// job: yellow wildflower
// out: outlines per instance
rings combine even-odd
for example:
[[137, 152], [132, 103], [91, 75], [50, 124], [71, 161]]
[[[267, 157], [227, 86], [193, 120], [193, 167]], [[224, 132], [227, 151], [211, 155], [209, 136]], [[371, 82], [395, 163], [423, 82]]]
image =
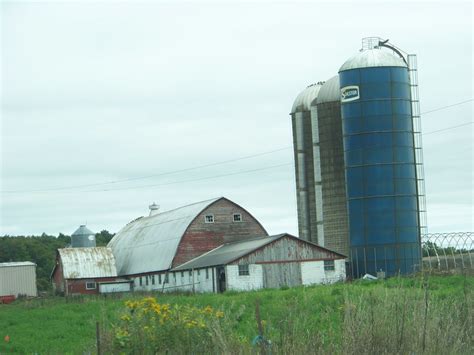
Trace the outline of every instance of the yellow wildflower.
[[224, 312], [220, 311], [217, 311], [215, 314], [216, 318], [220, 318], [224, 317]]

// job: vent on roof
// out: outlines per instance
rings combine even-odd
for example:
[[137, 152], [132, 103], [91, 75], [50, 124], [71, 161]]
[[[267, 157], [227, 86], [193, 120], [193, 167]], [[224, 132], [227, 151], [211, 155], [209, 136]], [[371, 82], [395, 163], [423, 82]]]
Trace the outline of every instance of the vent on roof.
[[149, 215], [150, 216], [158, 214], [158, 212], [160, 207], [161, 206], [157, 205], [154, 201], [153, 204], [149, 205], [150, 212]]

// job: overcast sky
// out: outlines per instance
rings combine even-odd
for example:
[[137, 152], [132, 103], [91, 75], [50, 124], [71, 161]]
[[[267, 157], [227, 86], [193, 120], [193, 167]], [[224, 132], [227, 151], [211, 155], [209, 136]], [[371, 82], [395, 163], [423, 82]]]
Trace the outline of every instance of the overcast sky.
[[[359, 50], [362, 37], [375, 36], [386, 38], [406, 51], [418, 54], [421, 112], [472, 99], [473, 10], [470, 2], [314, 2], [141, 2], [37, 2], [3, 1], [1, 9], [1, 212], [0, 235], [70, 234], [83, 222], [94, 231], [105, 229], [115, 233], [132, 219], [148, 213], [148, 205], [154, 201], [164, 210], [223, 195], [239, 204], [260, 220], [269, 233], [297, 233], [296, 205], [290, 112], [294, 97], [309, 84], [333, 77], [346, 59]], [[473, 124], [424, 135], [424, 150], [429, 232], [473, 231]], [[427, 133], [473, 121], [471, 102], [423, 115], [423, 131]], [[224, 164], [141, 179], [135, 179], [243, 157], [274, 150], [279, 151]], [[125, 179], [133, 179], [106, 185], [92, 185]]]

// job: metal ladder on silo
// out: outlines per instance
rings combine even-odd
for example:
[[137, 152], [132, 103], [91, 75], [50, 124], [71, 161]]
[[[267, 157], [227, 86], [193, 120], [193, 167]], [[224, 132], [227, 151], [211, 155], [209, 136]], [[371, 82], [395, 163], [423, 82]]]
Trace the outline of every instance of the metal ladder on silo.
[[415, 54], [408, 54], [407, 59], [409, 74], [410, 85], [411, 103], [414, 139], [415, 157], [418, 200], [418, 207], [420, 231], [420, 235], [426, 235], [428, 231], [427, 228], [427, 216], [426, 199], [425, 182], [423, 160], [422, 141], [421, 120], [418, 85], [418, 81], [417, 58]]

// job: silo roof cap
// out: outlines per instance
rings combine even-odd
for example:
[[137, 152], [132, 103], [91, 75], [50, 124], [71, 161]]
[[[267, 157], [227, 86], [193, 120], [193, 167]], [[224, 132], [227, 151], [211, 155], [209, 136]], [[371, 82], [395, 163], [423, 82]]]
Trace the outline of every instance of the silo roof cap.
[[72, 232], [72, 236], [81, 236], [81, 235], [85, 236], [94, 235], [95, 233], [88, 229], [85, 225], [81, 225], [73, 234]]
[[296, 113], [294, 112], [310, 111], [311, 104], [318, 96], [319, 91], [322, 87], [322, 83], [319, 83], [310, 85], [299, 94], [296, 98], [294, 102], [292, 107], [291, 114]]
[[339, 75], [334, 76], [324, 83], [320, 90], [316, 102], [312, 105], [328, 102], [335, 102], [340, 101], [340, 96], [341, 98], [340, 92]]
[[390, 52], [377, 47], [372, 49], [363, 50], [347, 60], [341, 67], [339, 70], [339, 72], [353, 69], [371, 67], [408, 67], [405, 63], [402, 58], [397, 55]]

